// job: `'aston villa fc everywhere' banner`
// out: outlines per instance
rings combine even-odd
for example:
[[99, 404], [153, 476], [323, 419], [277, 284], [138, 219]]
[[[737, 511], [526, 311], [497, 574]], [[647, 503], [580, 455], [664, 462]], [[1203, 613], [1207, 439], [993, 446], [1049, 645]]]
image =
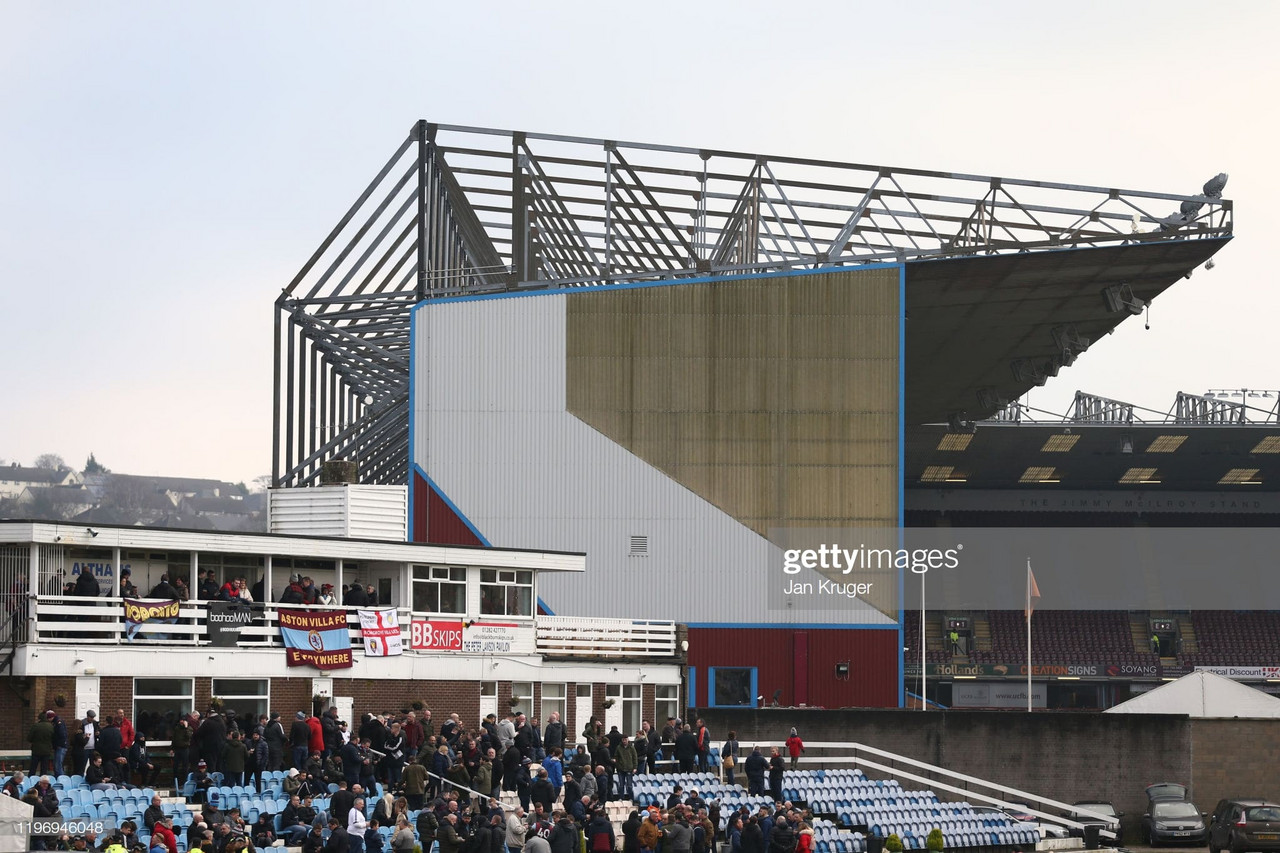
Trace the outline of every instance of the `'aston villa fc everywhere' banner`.
[[396, 656], [402, 654], [403, 648], [401, 633], [396, 609], [370, 610], [362, 609], [358, 611], [361, 624], [362, 638], [366, 654], [370, 656]]
[[288, 666], [311, 666], [324, 670], [353, 667], [353, 660], [348, 629], [347, 615], [345, 611], [312, 612], [303, 610], [290, 610], [282, 609], [277, 612], [283, 642], [286, 648], [286, 662]]

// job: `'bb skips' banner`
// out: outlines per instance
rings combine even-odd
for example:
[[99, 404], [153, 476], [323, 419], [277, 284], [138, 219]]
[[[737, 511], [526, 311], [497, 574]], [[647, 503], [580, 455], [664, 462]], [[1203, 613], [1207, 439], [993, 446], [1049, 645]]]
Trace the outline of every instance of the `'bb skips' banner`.
[[172, 622], [176, 620], [179, 614], [180, 604], [179, 600], [165, 600], [145, 601], [126, 598], [123, 602], [126, 627], [126, 638], [132, 641], [144, 623], [157, 621]]
[[280, 609], [277, 614], [283, 641], [286, 648], [286, 662], [288, 666], [312, 666], [322, 670], [353, 667], [353, 662], [346, 611], [316, 612]]
[[401, 655], [403, 651], [402, 639], [396, 609], [368, 610], [362, 609], [358, 611], [361, 624], [362, 638], [367, 656], [392, 656]]

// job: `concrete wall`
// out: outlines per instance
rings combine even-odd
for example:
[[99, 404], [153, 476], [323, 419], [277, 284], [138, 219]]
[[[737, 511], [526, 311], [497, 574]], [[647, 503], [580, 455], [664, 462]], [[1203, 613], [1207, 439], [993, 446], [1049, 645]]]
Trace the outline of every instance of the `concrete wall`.
[[[1060, 714], [1013, 712], [931, 712], [880, 710], [820, 711], [787, 709], [742, 711], [706, 710], [702, 714], [718, 743], [733, 728], [743, 743], [758, 739], [781, 745], [792, 725], [806, 741], [854, 741], [1068, 803], [1089, 798], [1109, 800], [1127, 814], [1125, 826], [1138, 821], [1145, 807], [1145, 786], [1158, 781], [1190, 782], [1192, 775], [1192, 725], [1186, 717], [1141, 715]], [[1260, 768], [1274, 773], [1275, 762], [1260, 762]], [[905, 787], [923, 787], [906, 782]]]

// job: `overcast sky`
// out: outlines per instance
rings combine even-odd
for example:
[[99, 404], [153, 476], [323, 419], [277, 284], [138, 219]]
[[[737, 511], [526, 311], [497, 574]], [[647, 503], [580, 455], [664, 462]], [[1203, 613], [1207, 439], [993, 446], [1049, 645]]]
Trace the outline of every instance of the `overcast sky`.
[[1280, 222], [1276, 127], [1280, 4], [1269, 2], [897, 3], [431, 3], [35, 3], [0, 0], [0, 401], [0, 457], [29, 464], [41, 452], [58, 452], [78, 468], [90, 451], [115, 471], [250, 480], [270, 468], [272, 301], [417, 120], [761, 152], [1191, 194], [1219, 170], [1231, 173], [1226, 195], [1236, 201], [1236, 239], [1205, 269], [1155, 301], [1150, 332], [1132, 319], [1030, 400], [1061, 411], [1078, 388], [1166, 410], [1177, 390], [1280, 386], [1274, 329], [1280, 310], [1272, 256]]

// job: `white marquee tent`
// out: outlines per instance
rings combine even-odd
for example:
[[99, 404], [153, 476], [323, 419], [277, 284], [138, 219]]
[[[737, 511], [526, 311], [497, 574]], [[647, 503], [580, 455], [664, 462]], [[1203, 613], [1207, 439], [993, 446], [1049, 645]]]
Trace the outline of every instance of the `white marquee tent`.
[[1196, 671], [1106, 710], [1106, 713], [1184, 714], [1194, 718], [1280, 718], [1280, 699], [1232, 679], [1205, 671]]

